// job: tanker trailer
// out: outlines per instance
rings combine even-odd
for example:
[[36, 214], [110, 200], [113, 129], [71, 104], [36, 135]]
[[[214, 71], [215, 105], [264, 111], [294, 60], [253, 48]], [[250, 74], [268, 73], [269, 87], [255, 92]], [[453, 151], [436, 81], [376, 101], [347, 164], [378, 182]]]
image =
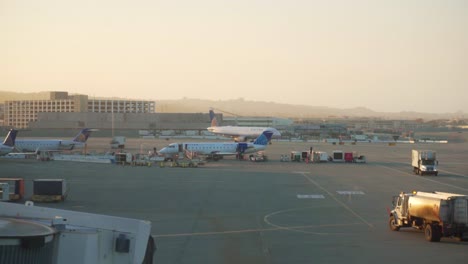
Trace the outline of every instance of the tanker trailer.
[[396, 231], [403, 227], [412, 227], [420, 230], [424, 230], [425, 239], [432, 242], [438, 242], [443, 237], [456, 237], [463, 241], [468, 240], [468, 195], [440, 192], [423, 192], [415, 191], [411, 193], [402, 193], [398, 196], [394, 196], [393, 203], [393, 209], [389, 215], [389, 226], [391, 230]]

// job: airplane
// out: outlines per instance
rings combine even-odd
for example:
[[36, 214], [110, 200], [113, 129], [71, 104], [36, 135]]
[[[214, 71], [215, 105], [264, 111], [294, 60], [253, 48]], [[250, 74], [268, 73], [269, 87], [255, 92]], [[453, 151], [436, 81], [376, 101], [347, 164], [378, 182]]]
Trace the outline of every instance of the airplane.
[[20, 151], [25, 152], [53, 151], [71, 150], [75, 148], [84, 146], [92, 130], [87, 128], [80, 131], [72, 140], [52, 139], [20, 139], [16, 140], [15, 144], [15, 148]]
[[245, 154], [257, 152], [265, 149], [273, 134], [273, 132], [269, 131], [264, 131], [253, 143], [241, 142], [240, 143], [234, 142], [200, 142], [178, 143], [173, 143], [163, 148], [158, 153], [163, 154], [166, 159], [171, 159], [176, 155], [182, 156], [186, 150], [187, 151], [210, 157], [214, 160], [218, 160], [223, 156], [232, 155]]
[[5, 139], [1, 145], [0, 146], [0, 156], [6, 155], [12, 152], [13, 152], [15, 143], [16, 136], [18, 131], [16, 130], [11, 129], [5, 138]]
[[233, 138], [235, 142], [245, 142], [256, 138], [261, 135], [265, 131], [272, 131], [272, 138], [281, 138], [281, 133], [277, 129], [270, 127], [252, 127], [230, 126], [218, 126], [214, 111], [211, 108], [209, 111], [211, 123], [211, 126], [206, 129], [214, 134], [226, 136]]

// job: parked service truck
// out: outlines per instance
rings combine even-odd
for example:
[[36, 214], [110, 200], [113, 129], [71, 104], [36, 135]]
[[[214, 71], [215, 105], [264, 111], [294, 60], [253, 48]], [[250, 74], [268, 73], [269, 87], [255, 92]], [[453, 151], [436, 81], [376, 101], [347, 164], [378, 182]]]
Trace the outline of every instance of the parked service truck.
[[416, 174], [422, 175], [427, 174], [433, 174], [437, 176], [438, 172], [437, 168], [438, 162], [436, 158], [436, 152], [431, 150], [412, 150], [412, 160], [413, 172]]
[[433, 242], [439, 242], [442, 237], [457, 237], [463, 241], [468, 241], [468, 195], [464, 195], [451, 193], [437, 192], [423, 192], [415, 191], [411, 193], [402, 193], [398, 196], [394, 196], [393, 203], [394, 207], [389, 216], [389, 226], [392, 231], [398, 231], [403, 227], [412, 227], [420, 230], [424, 230], [425, 240]]
[[113, 137], [110, 143], [112, 149], [123, 149], [125, 146], [126, 138], [123, 136], [117, 136]]

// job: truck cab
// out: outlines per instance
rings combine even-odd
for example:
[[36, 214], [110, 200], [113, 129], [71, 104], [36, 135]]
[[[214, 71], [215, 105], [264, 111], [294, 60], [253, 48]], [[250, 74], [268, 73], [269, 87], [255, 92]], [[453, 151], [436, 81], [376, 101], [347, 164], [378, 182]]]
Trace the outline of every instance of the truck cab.
[[420, 162], [419, 167], [420, 173], [434, 173], [436, 176], [437, 174], [437, 167], [438, 161], [436, 160], [430, 160], [422, 159], [418, 161]]
[[408, 199], [408, 195], [404, 193], [400, 193], [400, 195], [398, 196], [394, 196], [392, 202], [393, 206], [393, 210], [391, 212], [390, 228], [395, 231], [399, 230], [400, 226], [403, 226], [407, 224], [406, 220], [408, 208], [407, 208], [408, 203], [405, 201]]

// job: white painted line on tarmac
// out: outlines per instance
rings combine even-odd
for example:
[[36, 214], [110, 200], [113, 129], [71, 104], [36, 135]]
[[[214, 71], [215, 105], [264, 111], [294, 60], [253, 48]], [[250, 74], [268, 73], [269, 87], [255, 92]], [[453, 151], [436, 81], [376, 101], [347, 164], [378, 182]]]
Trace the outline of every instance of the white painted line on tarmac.
[[338, 194], [343, 195], [364, 195], [365, 193], [361, 191], [337, 191]]
[[374, 228], [374, 226], [357, 213], [348, 206], [333, 195], [333, 193], [332, 193], [320, 185], [312, 179], [311, 178], [310, 176], [303, 174], [303, 175], [306, 179], [317, 187], [323, 190], [324, 191], [333, 199], [344, 208], [352, 214], [357, 218], [361, 220], [364, 223], [370, 228]]
[[324, 195], [310, 194], [298, 194], [297, 197], [299, 199], [323, 199], [325, 198]]
[[[266, 220], [265, 222], [274, 227], [270, 228], [261, 228], [253, 229], [233, 230], [222, 231], [204, 232], [182, 233], [166, 234], [152, 234], [152, 236], [156, 238], [173, 237], [198, 236], [226, 235], [238, 234], [251, 233], [265, 232], [272, 231], [282, 231], [286, 230], [309, 234], [324, 235], [343, 235], [347, 233], [326, 233], [312, 232], [301, 230], [300, 229], [316, 228], [331, 227], [344, 227], [362, 225], [362, 223], [357, 223], [335, 224], [313, 225], [286, 226], [281, 226], [275, 225]], [[269, 217], [265, 216], [264, 220]]]
[[294, 211], [299, 211], [307, 209], [312, 209], [316, 207], [304, 207], [300, 208], [295, 208], [277, 211], [264, 216], [264, 222], [271, 226], [275, 227], [279, 230], [284, 230], [301, 233], [307, 234], [320, 235], [345, 235], [349, 233], [336, 232], [338, 233], [322, 232], [318, 232], [302, 230], [300, 229], [311, 228], [335, 227], [343, 227], [355, 225], [362, 225], [362, 223], [357, 223], [335, 224], [314, 225], [292, 226], [281, 226], [273, 223], [268, 219], [276, 215], [282, 214]]

